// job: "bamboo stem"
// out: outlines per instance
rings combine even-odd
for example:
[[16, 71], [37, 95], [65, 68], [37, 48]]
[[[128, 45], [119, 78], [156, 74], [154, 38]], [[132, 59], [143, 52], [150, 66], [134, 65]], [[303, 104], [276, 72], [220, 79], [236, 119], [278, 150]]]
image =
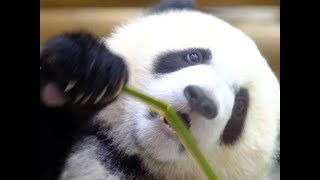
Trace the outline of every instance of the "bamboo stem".
[[146, 95], [130, 87], [124, 87], [123, 91], [128, 94], [137, 98], [150, 106], [154, 110], [162, 115], [164, 115], [168, 121], [170, 125], [175, 131], [184, 147], [185, 147], [200, 169], [207, 178], [209, 180], [218, 180], [218, 178], [216, 174], [215, 174], [207, 160], [199, 149], [197, 145], [196, 141], [187, 128], [183, 121], [182, 121], [180, 116], [171, 105]]

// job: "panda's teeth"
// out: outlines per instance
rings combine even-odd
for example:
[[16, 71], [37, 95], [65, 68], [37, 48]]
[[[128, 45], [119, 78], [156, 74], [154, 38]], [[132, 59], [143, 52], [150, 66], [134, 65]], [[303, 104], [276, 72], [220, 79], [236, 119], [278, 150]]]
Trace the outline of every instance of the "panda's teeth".
[[166, 127], [172, 131], [173, 131], [171, 127], [168, 123], [165, 117], [160, 115], [157, 113], [153, 111], [150, 111], [149, 114], [150, 116], [159, 120], [166, 125]]

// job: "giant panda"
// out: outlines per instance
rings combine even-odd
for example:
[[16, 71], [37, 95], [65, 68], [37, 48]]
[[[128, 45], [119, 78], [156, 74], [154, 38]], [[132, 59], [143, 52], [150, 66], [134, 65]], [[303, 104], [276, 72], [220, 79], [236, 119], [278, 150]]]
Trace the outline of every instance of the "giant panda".
[[41, 179], [84, 180], [153, 179], [173, 180], [205, 179], [184, 148], [164, 117], [154, 112], [145, 104], [121, 91], [124, 86], [131, 86], [147, 94], [173, 105], [179, 113], [208, 160], [221, 180], [262, 180], [269, 179], [269, 173], [275, 162], [278, 152], [278, 141], [280, 114], [280, 85], [275, 75], [253, 41], [241, 31], [212, 15], [196, 10], [196, 2], [192, 0], [166, 0], [139, 15], [116, 27], [109, 37], [98, 38], [86, 32], [72, 32], [59, 35], [47, 42], [40, 51], [40, 108], [41, 142], [40, 155]]

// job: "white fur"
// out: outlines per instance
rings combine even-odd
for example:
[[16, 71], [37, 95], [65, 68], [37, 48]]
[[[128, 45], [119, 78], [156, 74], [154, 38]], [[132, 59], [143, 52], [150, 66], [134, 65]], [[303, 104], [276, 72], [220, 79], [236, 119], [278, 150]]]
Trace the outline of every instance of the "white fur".
[[99, 144], [98, 140], [94, 137], [87, 137], [78, 143], [75, 147], [75, 152], [71, 154], [66, 163], [65, 168], [59, 180], [86, 180], [90, 179], [95, 180], [120, 180], [121, 174], [115, 171], [112, 174], [107, 171], [105, 165], [101, 163], [102, 158], [98, 154], [101, 149], [99, 149]]
[[[191, 111], [183, 95], [183, 89], [188, 85], [200, 85], [218, 105], [218, 116], [212, 120], [207, 120], [193, 111], [191, 115], [192, 120], [190, 130], [198, 142], [200, 147], [213, 166], [221, 180], [253, 180], [266, 179], [277, 151], [277, 136], [279, 132], [280, 110], [280, 88], [277, 79], [251, 39], [240, 31], [214, 16], [198, 12], [184, 10], [186, 11], [170, 11], [159, 14], [138, 17], [131, 20], [116, 29], [106, 43], [111, 50], [123, 57], [128, 65], [130, 74], [129, 85], [139, 89], [146, 93], [172, 104], [181, 111]], [[155, 176], [165, 179], [201, 179], [201, 174], [186, 153], [179, 153], [179, 146], [174, 138], [169, 138], [166, 134], [162, 122], [149, 120], [145, 115], [149, 108], [132, 97], [122, 94], [119, 99], [98, 114], [99, 124], [112, 127], [108, 134], [115, 137], [115, 143], [129, 154], [138, 154], [143, 158], [143, 162]], [[155, 77], [152, 73], [152, 65], [159, 54], [168, 50], [181, 50], [188, 48], [203, 48], [210, 49], [212, 53], [212, 60], [210, 65], [201, 65], [189, 67], [160, 77]], [[235, 145], [228, 146], [219, 144], [220, 136], [231, 114], [235, 92], [240, 86], [249, 89], [250, 99], [250, 104], [243, 133]], [[141, 151], [134, 142], [134, 136], [145, 150]]]

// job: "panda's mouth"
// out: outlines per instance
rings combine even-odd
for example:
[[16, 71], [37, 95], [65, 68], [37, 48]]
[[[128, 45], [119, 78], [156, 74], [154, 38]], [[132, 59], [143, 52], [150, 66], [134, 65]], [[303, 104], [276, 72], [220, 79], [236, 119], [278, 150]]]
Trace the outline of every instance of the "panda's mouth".
[[[154, 119], [156, 119], [162, 121], [166, 126], [172, 130], [172, 128], [168, 122], [168, 120], [163, 116], [159, 114], [154, 111], [150, 110], [149, 112], [149, 116]], [[190, 120], [191, 122], [189, 115], [187, 113], [183, 113], [178, 111], [177, 113], [179, 114], [183, 122], [184, 122], [188, 129], [190, 128]]]

